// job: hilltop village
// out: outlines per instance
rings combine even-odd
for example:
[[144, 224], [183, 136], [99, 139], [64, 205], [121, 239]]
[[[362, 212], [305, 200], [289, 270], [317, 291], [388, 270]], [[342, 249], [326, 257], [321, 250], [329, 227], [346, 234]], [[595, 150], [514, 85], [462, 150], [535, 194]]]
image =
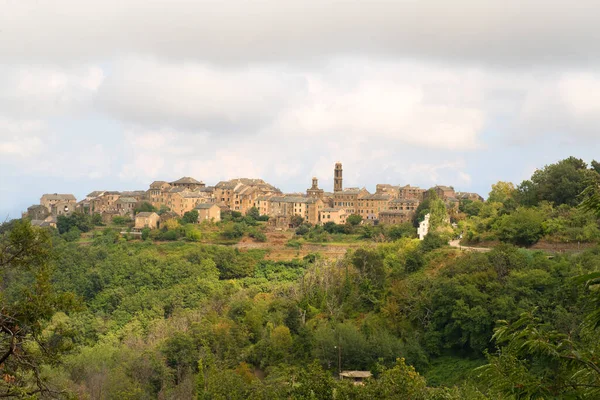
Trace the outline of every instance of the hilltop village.
[[[22, 216], [31, 218], [33, 225], [46, 226], [56, 226], [57, 216], [78, 212], [88, 214], [99, 214], [104, 222], [110, 222], [115, 216], [129, 217], [135, 220], [135, 229], [156, 228], [167, 219], [182, 217], [186, 212], [198, 211], [198, 222], [207, 221], [219, 222], [222, 211], [234, 211], [245, 214], [254, 206], [260, 215], [268, 216], [269, 225], [278, 228], [290, 227], [292, 217], [301, 216], [307, 223], [318, 225], [330, 222], [343, 225], [349, 215], [360, 215], [363, 223], [380, 224], [398, 224], [411, 221], [418, 206], [432, 191], [445, 202], [449, 210], [457, 209], [461, 199], [484, 200], [478, 193], [456, 192], [452, 186], [435, 186], [429, 190], [407, 185], [377, 184], [375, 194], [363, 188], [344, 188], [342, 163], [337, 162], [334, 168], [334, 183], [333, 192], [328, 192], [319, 187], [317, 177], [312, 178], [312, 186], [303, 193], [283, 193], [277, 188], [261, 179], [240, 178], [219, 182], [214, 186], [208, 186], [203, 182], [190, 177], [183, 177], [173, 182], [153, 181], [147, 190], [121, 191], [94, 191], [78, 202], [73, 194], [43, 194], [39, 204], [30, 206]], [[143, 203], [150, 203], [158, 212], [136, 212]]]

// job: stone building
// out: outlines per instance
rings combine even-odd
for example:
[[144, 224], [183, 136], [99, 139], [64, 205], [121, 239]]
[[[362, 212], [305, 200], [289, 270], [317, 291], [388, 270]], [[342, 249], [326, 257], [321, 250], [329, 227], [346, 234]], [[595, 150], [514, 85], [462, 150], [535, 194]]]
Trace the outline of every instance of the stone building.
[[135, 215], [135, 229], [140, 230], [144, 228], [148, 228], [153, 229], [159, 228], [160, 216], [154, 212], [141, 212]]
[[221, 208], [217, 204], [213, 203], [204, 203], [196, 205], [195, 210], [198, 211], [198, 222], [208, 221], [217, 222], [221, 220]]
[[50, 212], [45, 206], [41, 205], [33, 205], [29, 207], [28, 207], [26, 212], [23, 215], [23, 217], [26, 217], [32, 220], [36, 220], [41, 221], [45, 220], [49, 215], [50, 217]]
[[195, 191], [190, 191], [184, 188], [173, 188], [168, 192], [166, 194], [166, 206], [172, 211], [183, 217], [186, 212], [191, 211], [199, 204], [212, 202], [212, 199], [205, 192]]
[[90, 213], [116, 212], [117, 210], [116, 206], [116, 202], [121, 196], [120, 192], [116, 191], [105, 191], [103, 194], [97, 197], [90, 199]]
[[335, 164], [334, 173], [334, 193], [338, 192], [343, 190], [343, 178], [342, 173], [343, 175], [342, 163], [338, 162]]
[[404, 185], [406, 186], [399, 187], [399, 196], [397, 197], [404, 198], [412, 198], [417, 199], [421, 202], [423, 200], [423, 196], [426, 191], [426, 190], [421, 188], [408, 185]]
[[40, 205], [45, 207], [49, 212], [52, 216], [64, 215], [68, 215], [75, 211], [77, 204], [76, 198], [71, 194], [61, 194], [55, 193], [53, 194], [45, 194], [41, 197], [40, 201]]
[[332, 222], [336, 224], [345, 224], [347, 216], [350, 215], [345, 209], [341, 208], [323, 208], [319, 214], [319, 219], [321, 224], [324, 224], [328, 222]]
[[183, 177], [175, 181], [169, 183], [173, 187], [182, 187], [192, 191], [206, 186], [203, 182], [190, 177]]
[[388, 205], [388, 210], [401, 210], [415, 212], [421, 202], [415, 198], [398, 198], [390, 201]]
[[133, 216], [136, 207], [138, 202], [135, 198], [131, 197], [120, 197], [115, 201], [116, 210], [120, 215], [124, 216], [126, 215]]
[[364, 188], [348, 188], [340, 191], [334, 192], [334, 208], [344, 208], [348, 214], [358, 214], [358, 202], [359, 198], [363, 197], [368, 195], [370, 193]]
[[411, 221], [414, 213], [409, 211], [397, 210], [389, 210], [387, 211], [383, 211], [379, 213], [379, 223], [381, 224], [392, 225], [399, 224]]
[[160, 208], [160, 205], [164, 204], [164, 193], [171, 188], [171, 184], [165, 181], [155, 181], [151, 183], [149, 188], [147, 192], [148, 199], [151, 204], [156, 208]]
[[315, 176], [312, 179], [312, 184], [311, 188], [307, 189], [306, 192], [307, 197], [309, 197], [322, 200], [324, 196], [324, 190], [319, 188], [318, 185], [318, 180]]
[[383, 193], [381, 194], [374, 193], [376, 194], [366, 194], [358, 197], [357, 202], [357, 214], [363, 217], [363, 219], [369, 221], [373, 221], [378, 220], [379, 213], [388, 209], [388, 204], [392, 199], [392, 195]]
[[[449, 198], [456, 198], [456, 196], [454, 188], [450, 186], [437, 185], [430, 189], [428, 189], [435, 192], [439, 198], [445, 201]], [[425, 191], [423, 195], [423, 200], [427, 199], [429, 196], [429, 191]]]

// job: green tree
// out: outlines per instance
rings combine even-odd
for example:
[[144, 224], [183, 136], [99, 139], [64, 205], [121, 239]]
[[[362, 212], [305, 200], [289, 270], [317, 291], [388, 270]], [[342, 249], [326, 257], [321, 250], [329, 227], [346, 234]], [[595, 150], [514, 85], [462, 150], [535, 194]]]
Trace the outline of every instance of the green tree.
[[140, 212], [156, 212], [157, 210], [151, 203], [147, 202], [143, 202], [137, 206], [134, 210], [134, 214], [136, 214]]
[[290, 220], [290, 224], [295, 228], [299, 227], [300, 225], [304, 223], [304, 221], [305, 221], [303, 217], [299, 215], [293, 215]]
[[522, 207], [517, 209], [514, 213], [500, 217], [496, 224], [496, 228], [499, 237], [502, 241], [525, 246], [531, 245], [537, 242], [543, 236], [543, 225], [545, 218], [541, 212], [535, 209]]
[[247, 212], [246, 214], [247, 216], [252, 218], [257, 221], [260, 220], [260, 213], [257, 207], [251, 207]]
[[521, 205], [536, 205], [542, 201], [548, 201], [553, 203], [557, 206], [563, 204], [567, 204], [573, 206], [579, 204], [578, 195], [585, 189], [590, 178], [597, 177], [598, 173], [593, 169], [588, 169], [587, 164], [582, 160], [574, 157], [570, 157], [553, 164], [547, 165], [542, 169], [536, 170], [532, 176], [530, 181], [524, 181], [517, 189], [517, 198]]
[[495, 184], [492, 184], [492, 188], [488, 195], [487, 202], [495, 202], [504, 203], [510, 199], [514, 197], [516, 190], [514, 184], [510, 182], [499, 181]]
[[63, 343], [69, 337], [57, 329], [53, 335], [44, 335], [43, 332], [54, 313], [60, 310], [68, 311], [75, 309], [74, 295], [57, 293], [51, 282], [52, 271], [48, 263], [53, 254], [50, 236], [46, 230], [31, 226], [28, 220], [14, 222], [10, 229], [0, 234], [0, 284], [5, 290], [0, 295], [0, 364], [4, 380], [0, 380], [0, 390], [3, 397], [29, 397], [37, 394], [50, 395], [52, 390], [41, 374], [41, 365], [53, 363], [59, 359], [64, 347]]
[[346, 222], [353, 226], [355, 226], [359, 225], [362, 221], [362, 216], [356, 214], [352, 214], [347, 217]]
[[193, 210], [185, 213], [182, 218], [182, 222], [185, 223], [193, 224], [198, 223], [198, 216], [199, 214], [197, 210]]
[[293, 391], [293, 398], [297, 399], [310, 400], [316, 399], [323, 400], [333, 399], [334, 380], [330, 373], [324, 370], [320, 365], [317, 360], [315, 360], [303, 370], [300, 373], [298, 379], [298, 384]]
[[[488, 356], [488, 364], [476, 370], [479, 381], [488, 387], [491, 393], [505, 398], [520, 399], [553, 398], [600, 398], [600, 366], [596, 355], [600, 347], [597, 340], [593, 339], [584, 345], [572, 336], [558, 332], [530, 313], [523, 313], [519, 319], [513, 323], [499, 321], [500, 326], [495, 331], [493, 338], [499, 347], [498, 352]], [[593, 337], [597, 338], [593, 331], [587, 333]]]

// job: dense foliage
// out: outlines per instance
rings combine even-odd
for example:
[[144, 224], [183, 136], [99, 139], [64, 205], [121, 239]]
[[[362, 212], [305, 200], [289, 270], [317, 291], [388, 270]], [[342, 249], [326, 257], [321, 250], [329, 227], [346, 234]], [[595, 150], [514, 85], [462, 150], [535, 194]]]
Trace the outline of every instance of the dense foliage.
[[[413, 225], [383, 226], [356, 224], [313, 226], [299, 223], [288, 245], [299, 247], [306, 243], [353, 241], [344, 257], [326, 260], [318, 252], [287, 261], [273, 261], [265, 247], [244, 250], [227, 245], [247, 236], [256, 242], [266, 241], [264, 224], [256, 209], [246, 215], [230, 212], [220, 224], [167, 220], [159, 230], [144, 230], [139, 238], [111, 227], [98, 227], [79, 214], [61, 220], [60, 230], [45, 230], [17, 220], [0, 226], [0, 369], [0, 397], [119, 399], [472, 399], [598, 398], [600, 394], [599, 335], [600, 317], [600, 246], [562, 255], [519, 248], [542, 240], [578, 237], [597, 243], [598, 217], [593, 179], [582, 209], [568, 201], [558, 204], [542, 183], [555, 177], [554, 166], [531, 181], [545, 197], [533, 205], [524, 204], [516, 187], [499, 181], [486, 202], [463, 202], [453, 216], [435, 195], [422, 209], [434, 214], [439, 225], [421, 241], [414, 239], [415, 229]], [[471, 240], [501, 240], [490, 252], [467, 252], [447, 246], [448, 214]], [[363, 386], [335, 378], [340, 369], [370, 371], [373, 375]], [[598, 173], [571, 160], [560, 166], [586, 176]], [[84, 240], [73, 240], [75, 230], [89, 229]]]

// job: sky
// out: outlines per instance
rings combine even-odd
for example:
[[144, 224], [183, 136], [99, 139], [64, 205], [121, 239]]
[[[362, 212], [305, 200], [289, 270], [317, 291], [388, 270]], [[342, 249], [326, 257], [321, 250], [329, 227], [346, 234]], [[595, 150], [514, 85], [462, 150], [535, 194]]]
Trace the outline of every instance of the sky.
[[376, 183], [409, 184], [427, 188], [440, 183], [486, 196], [492, 184], [500, 180], [518, 183], [543, 166], [573, 155], [588, 162], [600, 156], [600, 1], [515, 0], [366, 0], [256, 0], [0, 0], [0, 220], [16, 217], [45, 193], [73, 193], [79, 200], [93, 190], [146, 190], [152, 181], [190, 176], [210, 184], [238, 177], [262, 178], [286, 192], [304, 191], [316, 175], [322, 188], [332, 191], [334, 162], [344, 163], [344, 186], [363, 186], [372, 191]]

